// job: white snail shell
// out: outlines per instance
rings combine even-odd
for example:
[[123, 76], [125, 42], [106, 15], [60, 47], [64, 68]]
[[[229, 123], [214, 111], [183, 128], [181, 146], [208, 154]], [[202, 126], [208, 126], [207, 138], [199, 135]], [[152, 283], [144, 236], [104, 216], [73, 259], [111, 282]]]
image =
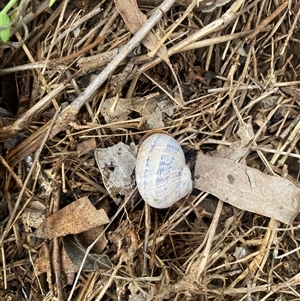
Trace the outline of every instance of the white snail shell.
[[169, 207], [192, 191], [192, 183], [190, 170], [186, 164], [183, 151], [179, 143], [173, 138], [166, 134], [156, 133], [145, 139], [141, 145], [138, 152], [136, 164], [136, 180], [138, 189], [144, 201], [154, 208], [165, 208]]

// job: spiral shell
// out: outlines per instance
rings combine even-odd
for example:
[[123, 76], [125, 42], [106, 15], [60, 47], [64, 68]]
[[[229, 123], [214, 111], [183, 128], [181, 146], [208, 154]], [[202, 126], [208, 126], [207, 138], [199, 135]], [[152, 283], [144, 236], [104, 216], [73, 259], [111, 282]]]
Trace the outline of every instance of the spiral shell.
[[139, 149], [136, 164], [136, 180], [138, 189], [144, 201], [154, 208], [165, 208], [169, 207], [192, 191], [192, 183], [190, 170], [185, 162], [185, 157], [182, 149], [178, 142], [173, 138], [165, 134], [160, 133], [156, 133], [144, 140]]

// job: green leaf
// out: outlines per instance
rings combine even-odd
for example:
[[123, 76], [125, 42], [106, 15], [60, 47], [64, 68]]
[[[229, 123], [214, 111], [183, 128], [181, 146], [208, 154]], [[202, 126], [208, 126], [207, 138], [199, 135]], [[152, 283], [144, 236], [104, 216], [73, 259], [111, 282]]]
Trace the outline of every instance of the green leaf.
[[50, 0], [49, 5], [50, 8], [56, 1], [57, 0]]
[[1, 12], [5, 14], [9, 13], [8, 12], [14, 5], [17, 1], [18, 0], [10, 0], [2, 10]]
[[0, 13], [0, 28], [5, 26], [6, 28], [0, 31], [0, 37], [3, 42], [6, 43], [9, 39], [10, 34], [11, 26], [9, 25], [11, 21], [7, 13], [2, 11]]

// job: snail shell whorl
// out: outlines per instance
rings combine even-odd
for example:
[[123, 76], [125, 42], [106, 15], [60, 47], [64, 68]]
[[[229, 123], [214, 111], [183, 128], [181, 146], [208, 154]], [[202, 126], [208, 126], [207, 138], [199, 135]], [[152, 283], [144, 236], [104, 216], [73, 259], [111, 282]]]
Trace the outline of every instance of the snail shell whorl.
[[154, 208], [165, 208], [169, 207], [192, 191], [192, 186], [191, 173], [185, 162], [185, 157], [182, 149], [178, 142], [173, 138], [165, 134], [159, 133], [150, 136], [144, 140], [139, 149], [136, 165], [136, 180], [138, 189], [144, 201]]

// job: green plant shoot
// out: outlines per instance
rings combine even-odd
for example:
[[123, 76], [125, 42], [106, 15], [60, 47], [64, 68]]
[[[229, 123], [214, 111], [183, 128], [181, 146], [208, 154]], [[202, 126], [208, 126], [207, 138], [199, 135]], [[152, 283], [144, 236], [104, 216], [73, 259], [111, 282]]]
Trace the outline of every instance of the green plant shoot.
[[55, 0], [50, 0], [49, 3], [49, 7], [50, 7], [57, 1]]
[[11, 21], [8, 15], [8, 12], [13, 6], [17, 1], [18, 0], [10, 0], [0, 13], [0, 37], [1, 39], [5, 44], [8, 40], [10, 35], [11, 25]]
[[[0, 26], [1, 30], [0, 35], [1, 40], [5, 43], [9, 40], [10, 32], [11, 28], [10, 23], [10, 19], [6, 12], [1, 11], [0, 14]], [[2, 29], [3, 28], [5, 29]]]

